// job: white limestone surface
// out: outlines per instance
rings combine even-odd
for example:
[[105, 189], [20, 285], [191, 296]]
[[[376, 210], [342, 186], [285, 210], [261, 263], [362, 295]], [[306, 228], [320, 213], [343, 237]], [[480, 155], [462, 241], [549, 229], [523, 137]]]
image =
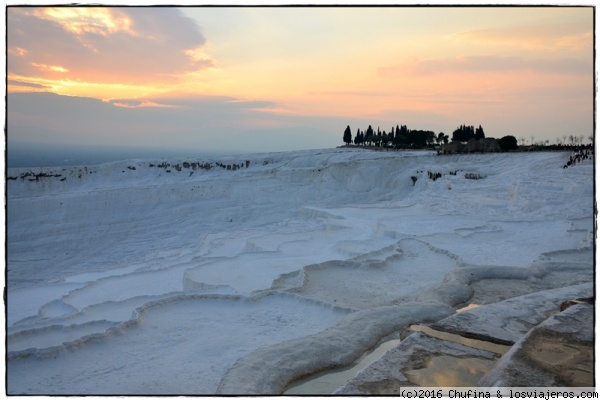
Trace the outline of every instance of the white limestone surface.
[[[255, 352], [296, 339], [310, 348], [312, 336], [335, 328], [353, 314], [388, 307], [404, 307], [408, 316], [423, 307], [445, 308], [468, 300], [473, 293], [469, 286], [485, 277], [521, 279], [532, 262], [551, 262], [563, 252], [588, 250], [593, 244], [593, 164], [591, 160], [563, 170], [568, 153], [523, 153], [438, 156], [433, 152], [378, 152], [350, 149], [324, 150], [244, 155], [206, 159], [131, 160], [84, 167], [7, 169], [7, 389], [9, 394], [147, 394], [152, 393], [213, 394], [236, 362]], [[350, 363], [386, 334], [387, 327], [356, 343], [339, 363]], [[583, 252], [576, 264], [592, 267], [591, 252]], [[309, 374], [315, 371], [290, 365], [293, 374]], [[481, 173], [483, 180], [465, 179], [465, 172]], [[428, 179], [428, 170], [444, 174], [435, 181]], [[491, 272], [466, 276], [471, 269]], [[244, 340], [227, 340], [232, 332]], [[215, 363], [219, 352], [223, 353], [223, 363]], [[311, 360], [295, 359], [299, 366]], [[262, 386], [265, 393], [277, 388]]]

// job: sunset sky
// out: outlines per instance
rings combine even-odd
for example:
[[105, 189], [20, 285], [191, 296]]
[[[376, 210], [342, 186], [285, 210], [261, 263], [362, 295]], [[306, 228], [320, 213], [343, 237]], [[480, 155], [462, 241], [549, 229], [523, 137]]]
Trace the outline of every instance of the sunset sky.
[[567, 135], [590, 137], [593, 133], [594, 81], [593, 7], [257, 7], [99, 7], [12, 7], [7, 8], [8, 142], [140, 146], [227, 151], [286, 150], [330, 147], [342, 144], [343, 130], [349, 124], [353, 133], [370, 125], [386, 131], [397, 124], [449, 134], [461, 124], [482, 125], [488, 138], [510, 135], [532, 141], [550, 140], [550, 144]]

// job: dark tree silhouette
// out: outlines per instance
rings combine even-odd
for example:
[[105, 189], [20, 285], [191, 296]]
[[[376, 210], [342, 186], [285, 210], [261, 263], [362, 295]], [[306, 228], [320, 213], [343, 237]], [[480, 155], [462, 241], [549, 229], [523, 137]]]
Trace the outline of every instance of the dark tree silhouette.
[[485, 135], [482, 127], [479, 124], [479, 127], [475, 130], [475, 134], [474, 138], [477, 139], [481, 139], [485, 138]]
[[361, 140], [360, 129], [357, 129], [357, 131], [356, 135], [354, 139], [354, 144], [357, 145], [361, 144]]
[[373, 129], [371, 125], [369, 125], [365, 134], [365, 142], [370, 144], [368, 145], [370, 145], [373, 143], [374, 139], [374, 133]]
[[440, 132], [437, 137], [436, 140], [438, 144], [447, 143], [448, 143], [448, 139], [449, 139], [448, 135], [447, 135], [442, 132]]
[[481, 139], [485, 138], [485, 134], [481, 125], [476, 129], [472, 126], [466, 125], [462, 125], [453, 132], [452, 137], [452, 141], [467, 142], [471, 139]]
[[518, 146], [517, 141], [515, 137], [511, 135], [507, 135], [498, 140], [498, 144], [500, 147], [502, 151], [516, 150]]
[[347, 144], [351, 144], [352, 142], [352, 137], [351, 130], [349, 126], [348, 125], [344, 132], [343, 139], [343, 141]]

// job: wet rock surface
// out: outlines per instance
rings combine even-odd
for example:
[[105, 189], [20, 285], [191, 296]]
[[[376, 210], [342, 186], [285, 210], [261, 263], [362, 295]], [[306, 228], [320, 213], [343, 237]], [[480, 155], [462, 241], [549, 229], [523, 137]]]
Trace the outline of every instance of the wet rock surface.
[[[449, 387], [472, 386], [593, 386], [593, 306], [589, 304], [577, 304], [560, 313], [560, 304], [566, 299], [589, 296], [593, 293], [593, 284], [589, 283], [562, 288], [547, 290], [513, 298], [479, 307], [455, 314], [430, 325], [431, 330], [461, 338], [467, 345], [433, 337], [422, 332], [412, 333], [395, 348], [389, 351], [377, 361], [361, 371], [351, 380], [333, 393], [339, 395], [396, 395], [400, 387], [415, 386], [442, 386]], [[505, 355], [480, 349], [464, 338], [476, 338], [507, 345]]]
[[432, 328], [446, 332], [459, 333], [464, 336], [488, 340], [493, 342], [512, 345], [531, 329], [545, 320], [553, 314], [558, 312], [561, 303], [565, 299], [578, 297], [593, 290], [592, 284], [582, 284], [564, 288], [547, 290], [516, 297], [499, 302], [476, 308], [457, 314], [433, 324]]
[[577, 304], [558, 314], [554, 315], [532, 329], [518, 341], [515, 345], [479, 383], [482, 386], [558, 386], [587, 387], [594, 386], [594, 335], [592, 322], [594, 317], [594, 307], [589, 304]]

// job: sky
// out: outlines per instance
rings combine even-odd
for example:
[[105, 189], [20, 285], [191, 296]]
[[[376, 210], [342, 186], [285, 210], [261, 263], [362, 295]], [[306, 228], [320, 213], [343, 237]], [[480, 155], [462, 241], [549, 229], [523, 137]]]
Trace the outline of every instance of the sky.
[[370, 125], [388, 131], [397, 125], [449, 134], [461, 124], [482, 126], [487, 137], [515, 136], [526, 143], [546, 141], [552, 144], [571, 135], [587, 139], [594, 134], [594, 48], [593, 7], [587, 6], [523, 7], [436, 7], [430, 6], [324, 7], [9, 7], [7, 11], [7, 133], [9, 152], [11, 143], [43, 143], [100, 146], [143, 146], [194, 151], [279, 151], [340, 146], [347, 124], [354, 134]]

